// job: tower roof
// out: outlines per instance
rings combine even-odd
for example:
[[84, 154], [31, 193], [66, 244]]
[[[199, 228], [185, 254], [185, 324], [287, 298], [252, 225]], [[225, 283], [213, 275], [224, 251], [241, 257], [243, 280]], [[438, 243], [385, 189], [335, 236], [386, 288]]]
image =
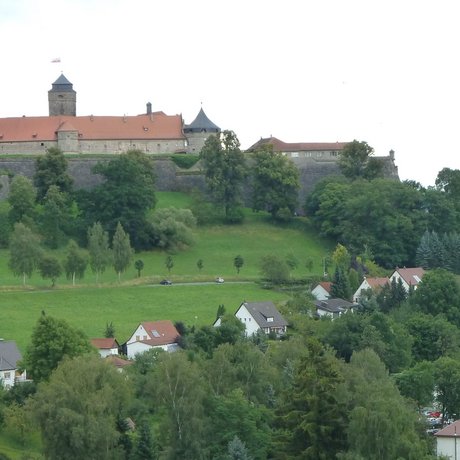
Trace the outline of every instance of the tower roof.
[[214, 133], [220, 132], [220, 128], [209, 119], [202, 108], [201, 108], [198, 114], [194, 120], [191, 124], [185, 126], [184, 132], [216, 132]]
[[49, 91], [57, 91], [61, 92], [66, 91], [73, 91], [73, 84], [63, 75], [65, 74], [61, 74], [56, 81], [52, 84], [52, 89]]

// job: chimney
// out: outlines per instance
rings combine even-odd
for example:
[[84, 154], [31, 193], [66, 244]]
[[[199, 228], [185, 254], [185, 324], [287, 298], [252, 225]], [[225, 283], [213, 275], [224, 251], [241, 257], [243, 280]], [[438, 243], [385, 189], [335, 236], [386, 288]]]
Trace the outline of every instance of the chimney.
[[151, 102], [149, 102], [146, 104], [147, 112], [146, 111], [147, 115], [151, 115], [152, 113], [152, 106]]

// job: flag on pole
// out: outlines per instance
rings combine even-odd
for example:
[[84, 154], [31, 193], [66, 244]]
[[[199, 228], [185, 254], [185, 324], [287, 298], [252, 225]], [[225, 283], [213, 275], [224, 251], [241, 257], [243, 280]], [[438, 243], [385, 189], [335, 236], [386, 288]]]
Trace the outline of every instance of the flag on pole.
[[61, 59], [59, 58], [55, 58], [51, 60], [51, 63], [60, 63], [61, 61]]

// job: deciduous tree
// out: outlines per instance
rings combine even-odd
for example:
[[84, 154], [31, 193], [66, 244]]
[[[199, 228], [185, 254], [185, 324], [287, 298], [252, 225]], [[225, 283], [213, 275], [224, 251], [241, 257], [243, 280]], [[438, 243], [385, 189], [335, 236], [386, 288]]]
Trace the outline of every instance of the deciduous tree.
[[129, 235], [125, 232], [122, 226], [119, 221], [112, 241], [112, 245], [113, 265], [115, 270], [118, 275], [118, 279], [120, 282], [121, 275], [126, 269], [129, 265], [131, 261], [133, 252], [131, 247]]
[[11, 224], [26, 220], [23, 223], [29, 224], [36, 218], [35, 203], [37, 191], [30, 180], [24, 176], [18, 175], [12, 179], [8, 197], [8, 201], [10, 205], [9, 214], [8, 216]]
[[57, 186], [61, 192], [67, 193], [72, 192], [73, 180], [67, 171], [67, 161], [63, 153], [60, 149], [53, 147], [48, 149], [46, 154], [37, 158], [36, 163], [36, 171], [34, 177], [34, 183], [37, 188], [38, 193], [37, 197], [39, 201], [42, 201], [51, 185]]
[[266, 144], [252, 154], [254, 162], [252, 169], [252, 206], [254, 211], [266, 210], [275, 218], [281, 218], [280, 210], [287, 210], [290, 215], [294, 214], [297, 204], [298, 191], [300, 187], [299, 180], [299, 171], [290, 159], [282, 155], [278, 152], [274, 152], [272, 145]]
[[109, 246], [109, 240], [108, 233], [104, 231], [101, 224], [98, 222], [88, 229], [88, 248], [90, 260], [90, 265], [93, 271], [96, 275], [96, 283], [98, 280], [99, 275], [103, 273], [111, 261], [112, 255]]
[[38, 267], [40, 274], [43, 279], [50, 279], [52, 283], [52, 287], [54, 287], [57, 279], [62, 273], [62, 268], [61, 264], [57, 258], [53, 256], [48, 254], [41, 257], [39, 262]]
[[66, 360], [59, 365], [47, 384], [41, 385], [30, 405], [41, 431], [46, 459], [54, 460], [79, 460], [86, 458], [109, 460], [124, 458], [122, 449], [119, 444], [121, 434], [117, 429], [117, 419], [125, 412], [130, 396], [130, 390], [126, 378], [108, 363], [101, 360], [99, 356], [84, 356]]
[[372, 158], [374, 151], [365, 141], [360, 142], [355, 140], [345, 146], [339, 156], [338, 164], [343, 174], [348, 178], [353, 180], [358, 178], [373, 179], [379, 177], [383, 177], [383, 164], [380, 159]]
[[80, 331], [72, 327], [64, 320], [57, 319], [42, 312], [33, 330], [31, 340], [26, 350], [22, 365], [26, 369], [28, 374], [34, 381], [39, 382], [48, 379], [53, 371], [64, 357], [72, 357], [88, 353], [93, 350], [87, 337]]
[[144, 266], [144, 262], [140, 259], [139, 259], [135, 261], [134, 266], [137, 271], [138, 279], [141, 275], [141, 271], [143, 270]]
[[241, 203], [242, 191], [242, 184], [246, 174], [245, 161], [244, 156], [240, 149], [240, 144], [236, 134], [232, 131], [223, 131], [220, 136], [209, 136], [206, 141], [201, 151], [200, 156], [203, 166], [207, 187], [211, 197], [215, 205], [223, 209], [224, 215], [227, 221], [241, 220], [243, 216], [239, 214], [238, 209]]
[[242, 256], [241, 255], [237, 255], [234, 259], [233, 264], [237, 271], [237, 274], [239, 274], [241, 269], [242, 268], [244, 264], [244, 260]]
[[66, 275], [67, 279], [72, 279], [72, 285], [75, 285], [75, 279], [83, 279], [88, 263], [88, 256], [87, 252], [79, 248], [76, 242], [71, 239], [67, 247], [66, 257], [64, 263], [64, 268]]
[[156, 202], [153, 163], [145, 154], [137, 150], [131, 150], [112, 159], [107, 162], [101, 162], [94, 168], [94, 172], [102, 175], [105, 180], [101, 185], [95, 188], [81, 200], [81, 205], [86, 213], [89, 222], [100, 221], [112, 235], [115, 231], [119, 221], [125, 230], [129, 234], [133, 247], [137, 249], [153, 247], [153, 238], [151, 225], [147, 220], [147, 212], [155, 207]]
[[25, 285], [27, 277], [30, 277], [40, 261], [42, 254], [39, 237], [32, 232], [28, 227], [21, 223], [15, 223], [14, 230], [10, 238], [9, 248], [10, 252], [9, 267], [16, 276], [23, 276], [23, 284]]
[[189, 209], [165, 208], [155, 211], [150, 220], [153, 227], [153, 231], [157, 245], [162, 248], [174, 251], [192, 245], [194, 241], [193, 230], [196, 226], [196, 220], [193, 214]]

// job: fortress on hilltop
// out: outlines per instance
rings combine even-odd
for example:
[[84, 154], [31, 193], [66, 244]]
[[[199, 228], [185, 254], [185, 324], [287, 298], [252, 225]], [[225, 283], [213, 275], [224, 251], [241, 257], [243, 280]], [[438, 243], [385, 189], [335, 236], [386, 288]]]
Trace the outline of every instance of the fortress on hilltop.
[[[9, 181], [2, 173], [21, 174], [31, 178], [35, 172], [35, 155], [44, 154], [50, 147], [57, 147], [66, 154], [75, 154], [68, 157], [69, 173], [73, 176], [75, 188], [90, 188], [99, 183], [102, 178], [92, 173], [92, 168], [104, 154], [118, 154], [134, 149], [143, 151], [154, 159], [157, 179], [157, 189], [161, 191], [189, 191], [195, 188], [204, 190], [205, 184], [199, 161], [191, 170], [183, 171], [170, 159], [169, 154], [181, 153], [198, 154], [209, 135], [220, 133], [221, 129], [209, 119], [202, 108], [191, 124], [185, 124], [181, 115], [167, 115], [161, 111], [152, 111], [152, 104], [147, 102], [145, 113], [135, 116], [77, 116], [77, 98], [71, 82], [62, 73], [48, 92], [49, 116], [0, 118], [0, 198], [7, 196]], [[289, 157], [299, 170], [301, 186], [298, 203], [303, 203], [306, 196], [318, 181], [327, 176], [340, 173], [337, 158], [347, 142], [309, 143], [288, 143], [271, 136], [262, 138], [248, 149], [248, 153], [265, 144], [271, 144], [276, 152]], [[386, 177], [399, 179], [393, 151], [388, 156], [378, 157], [383, 163]]]
[[187, 126], [180, 115], [167, 115], [161, 111], [153, 111], [151, 102], [146, 104], [146, 112], [136, 116], [77, 116], [76, 93], [71, 82], [61, 73], [48, 92], [49, 116], [0, 118], [0, 154], [30, 154], [45, 153], [48, 148], [56, 147], [69, 154], [80, 154], [121, 153], [131, 149], [137, 149], [149, 154], [192, 153], [199, 153], [208, 135], [220, 132], [220, 128], [208, 118], [202, 108], [193, 122]]

